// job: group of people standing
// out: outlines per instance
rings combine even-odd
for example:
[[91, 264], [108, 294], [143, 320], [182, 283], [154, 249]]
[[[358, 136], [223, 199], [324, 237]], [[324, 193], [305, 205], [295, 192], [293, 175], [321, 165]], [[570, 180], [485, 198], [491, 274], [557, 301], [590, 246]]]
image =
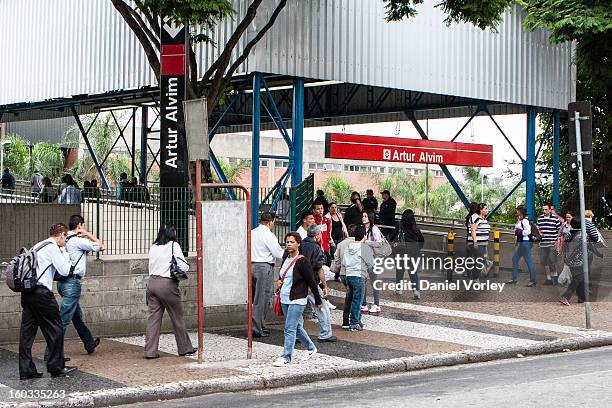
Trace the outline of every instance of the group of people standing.
[[[303, 313], [309, 305], [319, 325], [318, 342], [335, 342], [330, 321], [330, 311], [336, 308], [327, 299], [329, 292], [329, 281], [340, 280], [346, 288], [342, 328], [351, 331], [363, 330], [362, 313], [377, 314], [381, 313], [379, 291], [375, 289], [374, 282], [377, 278], [373, 271], [377, 248], [383, 247], [388, 236], [395, 241], [416, 242], [418, 249], [422, 248], [424, 238], [417, 226], [412, 210], [405, 211], [400, 222], [395, 224], [395, 202], [388, 191], [383, 192], [384, 213], [378, 212], [378, 219], [393, 226], [386, 235], [375, 223], [376, 217], [374, 211], [378, 205], [370, 190], [363, 204], [358, 193], [354, 191], [351, 197], [352, 203], [342, 217], [335, 202], [328, 203], [321, 191], [318, 191], [312, 210], [301, 214], [301, 223], [296, 232], [288, 232], [284, 238], [285, 250], [281, 248], [274, 233], [275, 216], [267, 212], [260, 216], [259, 226], [251, 232], [251, 258], [253, 274], [253, 337], [268, 337], [270, 333], [265, 324], [267, 311], [274, 292], [278, 293], [285, 320], [283, 355], [274, 362], [274, 366], [283, 366], [291, 363], [296, 340], [300, 341], [308, 351], [302, 359], [308, 359], [317, 352], [317, 348], [304, 329]], [[368, 308], [367, 301], [367, 281], [372, 288], [374, 303]], [[396, 278], [402, 281], [404, 271], [398, 271]], [[275, 275], [276, 260], [280, 260], [280, 268]], [[418, 280], [418, 276], [411, 273], [411, 280]], [[421, 296], [415, 291], [416, 298]]]

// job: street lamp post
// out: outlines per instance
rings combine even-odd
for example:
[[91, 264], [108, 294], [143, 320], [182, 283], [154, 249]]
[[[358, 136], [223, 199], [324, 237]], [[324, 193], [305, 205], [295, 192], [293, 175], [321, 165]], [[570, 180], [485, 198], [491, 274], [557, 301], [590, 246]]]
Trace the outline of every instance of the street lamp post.
[[4, 169], [3, 159], [4, 155], [4, 146], [12, 143], [11, 140], [7, 139], [6, 139], [1, 142], [0, 143], [0, 177], [3, 173]]

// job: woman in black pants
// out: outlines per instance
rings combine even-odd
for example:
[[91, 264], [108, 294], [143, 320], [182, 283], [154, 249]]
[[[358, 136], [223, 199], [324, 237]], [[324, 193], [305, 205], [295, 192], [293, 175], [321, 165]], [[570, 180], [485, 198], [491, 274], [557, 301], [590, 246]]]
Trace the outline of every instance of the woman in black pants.
[[[412, 258], [419, 258], [424, 244], [424, 237], [417, 225], [413, 210], [408, 209], [403, 212], [401, 219], [396, 225], [395, 230], [390, 234], [389, 238], [393, 244], [396, 252], [401, 255], [406, 255]], [[409, 271], [409, 275], [412, 286], [414, 298], [416, 300], [420, 299], [418, 272], [416, 271]], [[396, 265], [396, 283], [401, 283], [404, 278], [405, 271], [400, 265]], [[401, 296], [402, 292], [401, 289], [397, 289], [395, 293]]]

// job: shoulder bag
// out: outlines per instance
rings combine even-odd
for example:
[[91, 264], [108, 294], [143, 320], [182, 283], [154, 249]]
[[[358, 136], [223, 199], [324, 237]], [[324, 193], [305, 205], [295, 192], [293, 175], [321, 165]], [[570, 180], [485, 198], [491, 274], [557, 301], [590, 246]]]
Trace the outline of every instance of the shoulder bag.
[[173, 280], [180, 281], [188, 279], [188, 277], [187, 273], [181, 270], [178, 266], [177, 259], [174, 254], [174, 242], [173, 240], [171, 245], [172, 251], [172, 256], [170, 264], [170, 274]]

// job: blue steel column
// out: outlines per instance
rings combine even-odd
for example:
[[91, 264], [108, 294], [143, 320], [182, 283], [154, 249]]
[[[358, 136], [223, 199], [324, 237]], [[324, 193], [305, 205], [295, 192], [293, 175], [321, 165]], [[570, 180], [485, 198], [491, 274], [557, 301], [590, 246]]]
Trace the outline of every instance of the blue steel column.
[[252, 224], [253, 228], [258, 225], [259, 209], [259, 171], [260, 149], [260, 122], [261, 118], [260, 114], [261, 110], [261, 73], [254, 73], [253, 78], [253, 98], [252, 121], [252, 167], [251, 190], [251, 207]]
[[558, 110], [553, 111], [553, 204], [558, 212], [560, 211], [559, 206], [559, 202], [560, 188], [559, 181], [560, 175], [559, 173], [560, 169], [560, 147], [559, 143], [560, 131], [560, 114]]
[[292, 139], [293, 145], [291, 150], [290, 148], [290, 157], [292, 154], [293, 162], [293, 168], [291, 176], [291, 186], [296, 186], [302, 181], [303, 167], [303, 137], [304, 115], [304, 78], [295, 78], [293, 86]]
[[526, 183], [526, 199], [527, 215], [530, 220], [535, 221], [535, 197], [536, 193], [535, 178], [536, 144], [536, 109], [530, 106], [527, 111], [527, 137], [526, 146], [527, 144], [526, 160], [524, 168], [524, 176]]

